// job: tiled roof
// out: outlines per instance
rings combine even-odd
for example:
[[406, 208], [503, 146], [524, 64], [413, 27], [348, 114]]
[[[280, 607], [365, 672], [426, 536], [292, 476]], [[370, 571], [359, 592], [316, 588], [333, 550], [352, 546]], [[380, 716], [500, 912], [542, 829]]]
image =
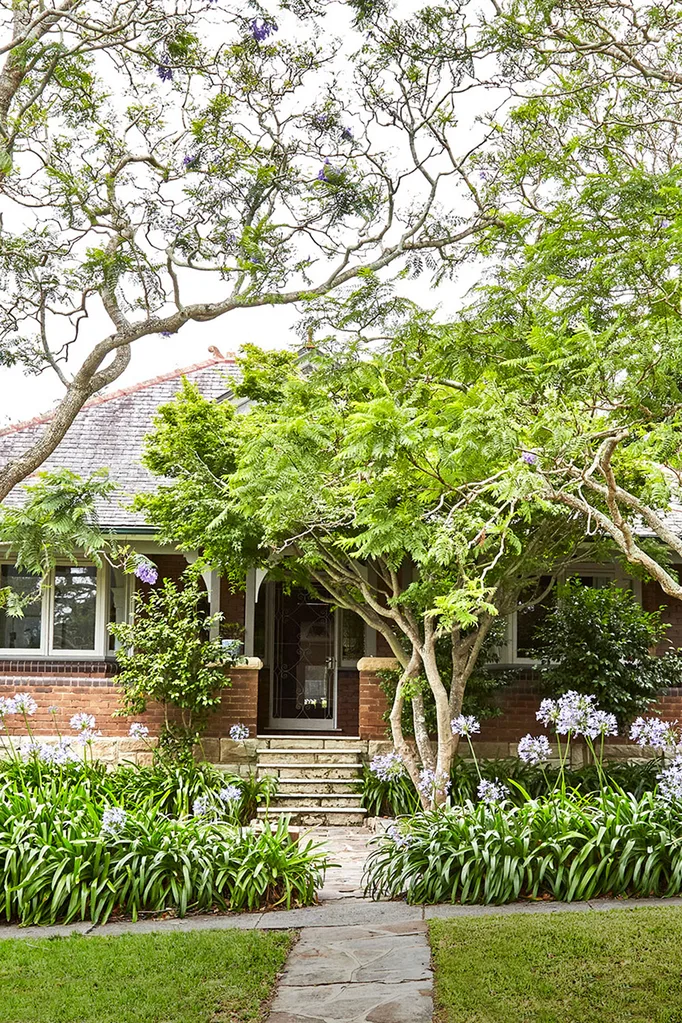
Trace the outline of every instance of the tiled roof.
[[[180, 388], [183, 377], [197, 385], [204, 396], [215, 399], [223, 397], [239, 374], [234, 354], [223, 357], [214, 357], [201, 363], [171, 372], [117, 391], [102, 394], [86, 403], [63, 440], [39, 471], [65, 467], [85, 477], [98, 469], [107, 468], [119, 488], [108, 501], [102, 502], [98, 510], [102, 525], [120, 529], [142, 527], [146, 525], [143, 515], [126, 508], [135, 494], [154, 491], [159, 482], [141, 463], [145, 435], [151, 431], [153, 418], [159, 406], [168, 402]], [[40, 434], [42, 427], [52, 416], [48, 414], [0, 430], [0, 464], [25, 450]], [[7, 504], [17, 504], [22, 498], [18, 488], [7, 497]]]

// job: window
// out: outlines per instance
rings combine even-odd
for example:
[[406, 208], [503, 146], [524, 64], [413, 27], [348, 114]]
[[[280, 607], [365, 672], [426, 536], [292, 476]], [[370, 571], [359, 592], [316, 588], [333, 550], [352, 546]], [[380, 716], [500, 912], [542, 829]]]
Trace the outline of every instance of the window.
[[358, 662], [365, 654], [365, 623], [359, 616], [348, 610], [339, 610], [340, 619], [340, 666], [356, 668]]
[[[25, 607], [23, 618], [8, 616], [5, 611], [0, 610], [0, 648], [12, 650], [40, 650], [42, 642], [42, 601], [40, 598]], [[9, 587], [22, 596], [37, 592], [37, 576], [23, 575], [14, 566], [2, 565], [0, 569], [0, 589]]]
[[[37, 600], [27, 605], [22, 618], [11, 617], [0, 610], [0, 653], [5, 655], [18, 650], [31, 651], [37, 656], [102, 656], [115, 650], [115, 640], [108, 635], [107, 622], [127, 621], [132, 579], [113, 567], [99, 569], [92, 565], [59, 565]], [[0, 587], [10, 586], [21, 595], [37, 592], [37, 577], [20, 574], [12, 565], [0, 565]]]
[[[513, 614], [509, 620], [506, 647], [502, 649], [500, 659], [501, 663], [525, 663], [534, 661], [540, 648], [538, 634], [556, 600], [556, 589], [553, 588], [542, 600]], [[578, 578], [583, 586], [598, 588], [609, 586], [616, 581], [616, 568], [586, 566], [563, 577], [562, 581]], [[532, 598], [534, 592], [542, 593], [549, 584], [550, 576], [540, 578], [538, 585], [528, 594], [521, 597], [520, 604]], [[619, 584], [625, 586], [630, 585], [630, 581], [623, 578], [619, 580]]]

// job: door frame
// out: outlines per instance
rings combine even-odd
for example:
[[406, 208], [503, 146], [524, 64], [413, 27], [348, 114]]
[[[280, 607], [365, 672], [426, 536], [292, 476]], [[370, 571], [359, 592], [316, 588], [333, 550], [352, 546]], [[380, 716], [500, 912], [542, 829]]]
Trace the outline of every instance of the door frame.
[[332, 681], [333, 701], [333, 717], [325, 719], [293, 718], [274, 718], [273, 713], [274, 707], [275, 641], [274, 632], [275, 582], [267, 586], [266, 595], [266, 640], [269, 664], [269, 687], [268, 728], [272, 730], [276, 729], [284, 731], [332, 731], [337, 729], [338, 709], [337, 703], [338, 695], [339, 650], [340, 642], [340, 616], [338, 608], [332, 611], [333, 621], [333, 677]]

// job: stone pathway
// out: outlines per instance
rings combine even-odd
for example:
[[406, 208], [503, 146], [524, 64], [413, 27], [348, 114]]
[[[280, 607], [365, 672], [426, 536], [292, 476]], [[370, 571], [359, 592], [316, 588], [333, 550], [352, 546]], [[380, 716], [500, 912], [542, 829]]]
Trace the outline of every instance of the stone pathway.
[[410, 923], [328, 928], [306, 927], [291, 953], [272, 1006], [269, 1023], [430, 1023], [433, 1010], [430, 953], [424, 921]]

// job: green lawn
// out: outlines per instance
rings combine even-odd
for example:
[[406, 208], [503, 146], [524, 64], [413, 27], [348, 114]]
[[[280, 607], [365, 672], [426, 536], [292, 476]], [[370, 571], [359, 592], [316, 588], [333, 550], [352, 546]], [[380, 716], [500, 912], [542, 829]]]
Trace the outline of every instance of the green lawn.
[[437, 1023], [682, 1023], [682, 909], [672, 908], [553, 914], [549, 916], [467, 918], [432, 922], [430, 930], [436, 974]]
[[0, 940], [0, 1023], [244, 1023], [263, 1019], [263, 1010], [293, 939], [288, 933], [237, 930], [96, 937]]

